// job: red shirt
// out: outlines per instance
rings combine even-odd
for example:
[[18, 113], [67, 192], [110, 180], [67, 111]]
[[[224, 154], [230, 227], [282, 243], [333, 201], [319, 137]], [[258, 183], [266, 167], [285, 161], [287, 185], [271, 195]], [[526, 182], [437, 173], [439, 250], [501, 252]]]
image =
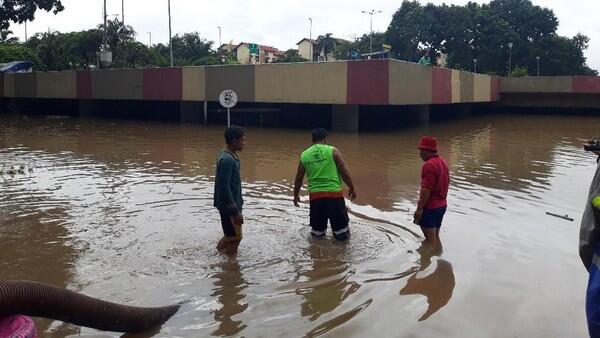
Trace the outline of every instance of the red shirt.
[[426, 209], [433, 209], [447, 206], [447, 197], [449, 186], [449, 170], [444, 159], [438, 155], [432, 155], [424, 164], [422, 168], [422, 175], [421, 189], [426, 188], [431, 190], [430, 198], [425, 206]]

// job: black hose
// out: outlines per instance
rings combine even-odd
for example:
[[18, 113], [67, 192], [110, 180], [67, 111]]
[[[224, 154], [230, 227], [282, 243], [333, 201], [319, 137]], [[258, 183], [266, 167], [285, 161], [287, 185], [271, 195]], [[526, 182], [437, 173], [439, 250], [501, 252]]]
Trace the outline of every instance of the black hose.
[[143, 331], [161, 325], [177, 312], [180, 306], [175, 305], [153, 308], [147, 308], [127, 306], [100, 300], [71, 291], [43, 283], [27, 281], [0, 281], [0, 318], [16, 315], [22, 315], [47, 318], [106, 331], [134, 333]]

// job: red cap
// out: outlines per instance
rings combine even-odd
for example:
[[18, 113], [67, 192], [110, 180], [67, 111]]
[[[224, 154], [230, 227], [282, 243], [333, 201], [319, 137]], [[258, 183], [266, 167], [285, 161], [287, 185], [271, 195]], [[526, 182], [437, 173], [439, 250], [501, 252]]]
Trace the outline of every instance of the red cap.
[[418, 145], [418, 149], [421, 149], [435, 151], [437, 152], [437, 141], [434, 137], [428, 136], [423, 136], [420, 141]]

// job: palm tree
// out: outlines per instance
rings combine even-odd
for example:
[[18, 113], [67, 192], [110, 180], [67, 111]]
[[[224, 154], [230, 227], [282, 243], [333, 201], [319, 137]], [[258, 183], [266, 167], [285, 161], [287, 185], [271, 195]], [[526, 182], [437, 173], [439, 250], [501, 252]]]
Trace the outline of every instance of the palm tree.
[[320, 52], [324, 55], [326, 62], [328, 59], [328, 55], [329, 55], [334, 51], [335, 47], [335, 40], [332, 36], [332, 33], [326, 33], [324, 36], [322, 35], [317, 38], [317, 47]]

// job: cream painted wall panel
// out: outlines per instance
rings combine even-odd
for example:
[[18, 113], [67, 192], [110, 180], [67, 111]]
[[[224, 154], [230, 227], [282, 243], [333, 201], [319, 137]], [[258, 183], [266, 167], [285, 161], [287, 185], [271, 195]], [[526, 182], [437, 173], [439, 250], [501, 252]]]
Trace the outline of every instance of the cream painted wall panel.
[[474, 96], [473, 98], [474, 102], [491, 102], [491, 77], [486, 75], [480, 74], [474, 74]]
[[460, 71], [456, 70], [452, 70], [451, 80], [452, 82], [452, 103], [459, 103], [461, 99], [461, 90], [460, 75]]
[[305, 63], [262, 65], [256, 65], [256, 102], [264, 102], [314, 103], [327, 104], [345, 104], [347, 87], [347, 66], [345, 62], [329, 62], [325, 63]]
[[400, 61], [390, 61], [389, 68], [390, 68], [389, 91], [390, 104], [395, 105], [400, 105], [405, 104], [409, 105], [420, 104], [432, 104], [432, 71], [431, 67], [417, 64]]
[[202, 101], [206, 100], [206, 72], [204, 67], [184, 67], [182, 70], [182, 75], [183, 101]]

